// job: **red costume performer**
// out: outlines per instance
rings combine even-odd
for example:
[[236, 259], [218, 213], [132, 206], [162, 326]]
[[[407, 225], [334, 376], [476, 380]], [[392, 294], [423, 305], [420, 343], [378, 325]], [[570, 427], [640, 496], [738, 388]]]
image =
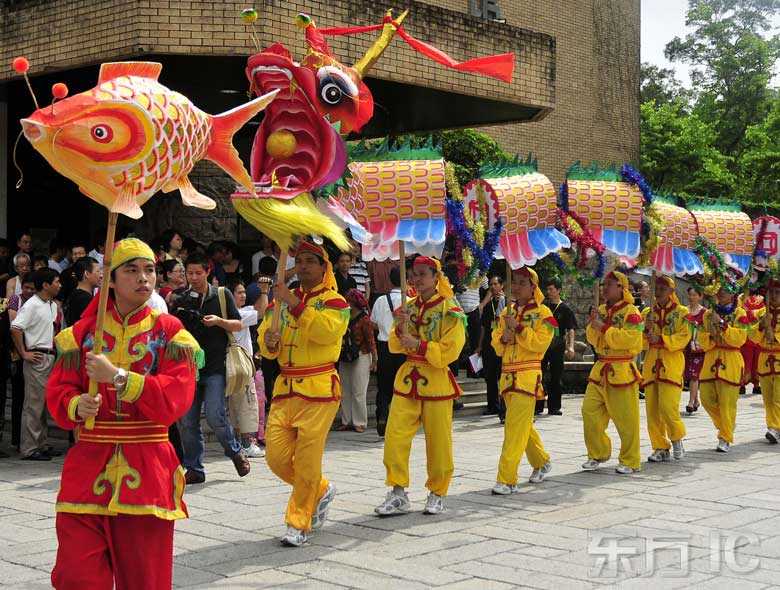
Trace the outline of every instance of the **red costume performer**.
[[[100, 403], [93, 429], [87, 429], [78, 412], [80, 395], [89, 388], [86, 366], [87, 354], [92, 349], [98, 300], [96, 296], [79, 321], [56, 337], [58, 358], [47, 385], [47, 405], [58, 426], [76, 432], [77, 441], [65, 459], [56, 506], [56, 524], [59, 546], [51, 583], [58, 589], [133, 589], [153, 590], [172, 587], [173, 521], [188, 516], [182, 497], [185, 485], [184, 472], [168, 439], [168, 428], [190, 408], [195, 388], [196, 362], [203, 355], [196, 341], [174, 316], [158, 313], [145, 304], [121, 318], [113, 299], [109, 299], [104, 328], [104, 356], [127, 378], [123, 386], [99, 383]], [[153, 260], [151, 249], [138, 240], [124, 240], [117, 245], [111, 270], [139, 258]]]

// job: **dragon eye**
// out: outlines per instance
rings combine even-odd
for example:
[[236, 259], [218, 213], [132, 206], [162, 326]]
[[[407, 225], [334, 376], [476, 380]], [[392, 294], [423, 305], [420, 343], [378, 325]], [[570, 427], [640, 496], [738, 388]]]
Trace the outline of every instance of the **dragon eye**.
[[320, 92], [322, 100], [329, 105], [336, 105], [340, 103], [343, 97], [344, 92], [338, 84], [332, 81], [330, 81], [323, 85]]
[[91, 130], [92, 138], [101, 143], [106, 143], [110, 142], [113, 137], [113, 133], [110, 127], [106, 125], [95, 125]]

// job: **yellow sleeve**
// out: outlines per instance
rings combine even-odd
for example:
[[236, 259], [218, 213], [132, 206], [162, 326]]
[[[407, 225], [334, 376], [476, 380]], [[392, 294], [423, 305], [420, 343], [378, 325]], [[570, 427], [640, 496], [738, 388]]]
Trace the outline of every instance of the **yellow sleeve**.
[[[397, 332], [398, 328], [398, 321], [394, 317], [392, 327], [389, 333], [388, 345], [389, 351], [394, 354], [408, 354], [413, 351], [404, 348], [401, 343]], [[406, 310], [411, 312], [411, 307], [410, 302], [413, 300], [407, 300], [406, 305]]]
[[258, 329], [258, 344], [260, 353], [264, 358], [271, 359], [276, 359], [278, 358], [281, 346], [275, 351], [270, 351], [265, 344], [264, 339], [265, 333], [270, 329], [272, 321], [273, 312], [273, 308], [267, 309], [266, 313]]
[[734, 325], [729, 324], [723, 333], [723, 339], [725, 344], [734, 347], [741, 347], [746, 343], [749, 326], [748, 324], [742, 325], [741, 320], [747, 315], [743, 308], [738, 308], [734, 318]]
[[623, 327], [618, 328], [611, 325], [603, 334], [604, 340], [607, 346], [612, 349], [621, 349], [642, 351], [643, 326], [642, 317], [634, 305], [629, 305], [626, 309], [623, 318]]
[[702, 350], [706, 352], [713, 349], [715, 345], [715, 341], [710, 333], [711, 311], [707, 310], [702, 319], [702, 324], [699, 328], [697, 334], [697, 342], [702, 349]]
[[516, 341], [521, 348], [538, 353], [544, 353], [549, 346], [555, 333], [555, 327], [546, 320], [552, 315], [549, 314], [539, 320], [536, 326], [532, 328], [527, 326], [517, 334]]
[[691, 338], [691, 330], [686, 318], [688, 314], [688, 309], [684, 306], [678, 306], [677, 312], [679, 315], [677, 318], [674, 332], [670, 335], [663, 334], [662, 339], [666, 349], [673, 352], [684, 350]]
[[418, 352], [424, 355], [427, 362], [432, 366], [436, 368], [445, 368], [451, 363], [458, 359], [465, 343], [465, 327], [464, 322], [465, 316], [460, 315], [456, 316], [448, 312], [442, 320], [443, 327], [441, 336], [438, 341], [422, 341]]
[[496, 327], [492, 330], [491, 339], [491, 344], [498, 357], [503, 357], [506, 349], [506, 345], [501, 340], [504, 333], [505, 325], [504, 319], [506, 316], [507, 309], [506, 308], [499, 314], [499, 318]]
[[589, 322], [586, 328], [586, 338], [589, 344], [597, 348], [602, 347], [602, 341], [603, 333], [599, 330], [594, 329]]

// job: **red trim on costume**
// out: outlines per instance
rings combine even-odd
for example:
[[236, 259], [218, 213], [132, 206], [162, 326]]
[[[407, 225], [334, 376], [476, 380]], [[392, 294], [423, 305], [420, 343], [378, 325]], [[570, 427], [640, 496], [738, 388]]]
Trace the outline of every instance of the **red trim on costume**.
[[287, 377], [309, 377], [327, 373], [337, 370], [334, 363], [325, 363], [325, 364], [306, 366], [280, 366], [280, 375]]
[[424, 359], [427, 351], [428, 343], [428, 342], [424, 340], [420, 340], [417, 351], [416, 351], [418, 355], [421, 355]]
[[341, 310], [349, 308], [349, 304], [345, 300], [337, 298], [333, 298], [328, 300], [324, 304], [324, 306], [329, 308]]
[[288, 311], [291, 315], [297, 319], [302, 314], [306, 306], [306, 302], [305, 298], [300, 300], [298, 304], [293, 308], [288, 307]]
[[555, 328], [559, 328], [559, 324], [557, 321], [554, 317], [555, 316], [550, 316], [542, 320], [548, 323]]
[[640, 324], [642, 323], [642, 319], [641, 315], [637, 314], [630, 314], [625, 317], [626, 322], [636, 325]]
[[438, 266], [435, 260], [429, 257], [421, 256], [417, 256], [414, 261], [413, 266], [426, 266], [438, 270]]
[[[295, 252], [295, 256], [301, 253], [305, 252], [312, 253], [324, 259], [324, 260], [328, 260], [328, 257], [324, 249], [320, 246], [314, 244], [303, 239], [299, 244]], [[307, 28], [307, 34], [308, 34], [308, 30], [312, 27]]]

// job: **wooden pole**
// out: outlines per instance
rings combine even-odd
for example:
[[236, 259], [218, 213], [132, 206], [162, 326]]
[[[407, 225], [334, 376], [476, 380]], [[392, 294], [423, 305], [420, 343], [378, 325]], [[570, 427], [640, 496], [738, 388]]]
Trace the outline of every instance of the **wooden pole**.
[[[102, 354], [103, 350], [103, 334], [104, 322], [106, 313], [110, 278], [110, 272], [113, 254], [116, 229], [118, 218], [118, 213], [113, 212], [109, 212], [103, 262], [103, 275], [99, 295], [98, 315], [95, 328], [94, 341], [92, 351], [97, 354]], [[94, 399], [98, 394], [98, 384], [95, 380], [90, 380], [89, 385], [89, 393]], [[88, 417], [85, 423], [85, 428], [88, 430], [94, 429], [95, 417]]]
[[[279, 286], [285, 281], [288, 255], [288, 251], [285, 249], [280, 252], [279, 260], [278, 260], [276, 277], [277, 277], [276, 285]], [[279, 301], [275, 301], [272, 318], [271, 330], [276, 333], [279, 329], [281, 316], [281, 305]]]
[[[398, 242], [400, 267], [399, 268], [400, 273], [401, 291], [401, 309], [405, 309], [406, 302], [407, 288], [406, 266], [405, 245], [403, 239]], [[401, 334], [407, 334], [407, 326], [405, 322], [401, 328]]]
[[505, 304], [508, 309], [511, 304], [512, 295], [511, 291], [512, 281], [512, 270], [510, 265], [508, 259], [505, 259], [505, 271], [506, 273], [504, 290], [505, 294]]

